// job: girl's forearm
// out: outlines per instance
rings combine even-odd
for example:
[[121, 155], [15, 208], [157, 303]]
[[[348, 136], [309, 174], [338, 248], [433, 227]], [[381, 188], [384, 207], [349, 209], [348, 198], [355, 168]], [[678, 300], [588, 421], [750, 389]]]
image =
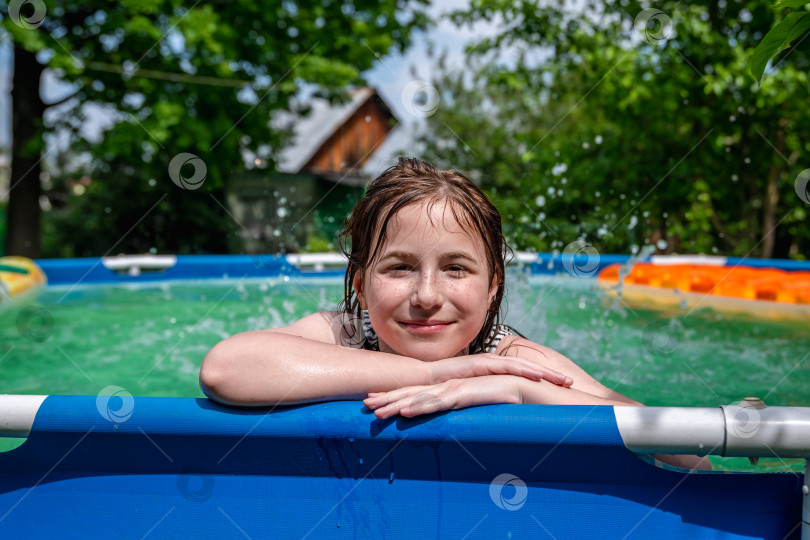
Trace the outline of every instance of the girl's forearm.
[[[522, 403], [549, 404], [592, 405], [625, 406], [643, 406], [643, 404], [620, 395], [621, 400], [599, 397], [576, 389], [563, 387], [541, 382], [536, 382], [523, 379], [518, 381], [522, 399]], [[668, 464], [683, 468], [695, 470], [711, 470], [711, 465], [708, 459], [704, 457], [689, 455], [675, 455], [661, 454], [653, 456], [658, 460]]]
[[521, 395], [521, 402], [525, 404], [560, 404], [581, 405], [638, 406], [642, 404], [619, 394], [617, 399], [600, 397], [580, 390], [527, 380], [519, 380], [519, 388]]
[[295, 404], [338, 399], [363, 399], [371, 392], [387, 391], [406, 386], [423, 385], [428, 382], [427, 364], [416, 359], [385, 353], [341, 347], [279, 332], [257, 331], [238, 334], [216, 345], [204, 358], [200, 372], [200, 383], [205, 395], [225, 404], [258, 406], [280, 404]]

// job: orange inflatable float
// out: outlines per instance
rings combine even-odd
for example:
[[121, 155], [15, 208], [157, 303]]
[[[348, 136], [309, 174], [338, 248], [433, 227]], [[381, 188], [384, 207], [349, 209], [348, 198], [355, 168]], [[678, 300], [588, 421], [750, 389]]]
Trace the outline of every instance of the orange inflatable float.
[[597, 276], [607, 289], [620, 294], [624, 301], [642, 307], [670, 307], [691, 308], [706, 307], [718, 310], [742, 312], [772, 318], [810, 318], [810, 272], [736, 266], [719, 266], [695, 264], [669, 264], [635, 263], [628, 275], [624, 276], [622, 287], [618, 287], [621, 264], [615, 264], [605, 267]]
[[0, 257], [0, 310], [7, 307], [14, 301], [37, 291], [47, 283], [46, 275], [32, 260], [22, 257]]

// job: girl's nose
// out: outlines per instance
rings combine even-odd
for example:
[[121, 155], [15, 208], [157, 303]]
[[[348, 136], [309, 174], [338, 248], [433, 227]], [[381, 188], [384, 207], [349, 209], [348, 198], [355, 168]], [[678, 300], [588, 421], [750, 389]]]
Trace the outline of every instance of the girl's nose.
[[414, 290], [411, 301], [413, 305], [426, 309], [433, 308], [441, 304], [441, 296], [440, 285], [437, 281], [437, 276], [432, 272], [426, 272], [421, 274]]

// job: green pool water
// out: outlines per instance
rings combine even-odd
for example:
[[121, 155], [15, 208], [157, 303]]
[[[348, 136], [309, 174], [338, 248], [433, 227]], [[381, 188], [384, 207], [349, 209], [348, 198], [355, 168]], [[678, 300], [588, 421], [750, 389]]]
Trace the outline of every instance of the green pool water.
[[[196, 380], [201, 360], [213, 345], [234, 333], [284, 325], [308, 313], [335, 308], [342, 294], [342, 279], [279, 277], [270, 279], [183, 281], [130, 285], [49, 287], [32, 303], [0, 311], [0, 394], [97, 394], [108, 385], [116, 385], [137, 396], [203, 397]], [[747, 396], [758, 396], [771, 405], [810, 406], [810, 334], [803, 323], [763, 321], [705, 311], [664, 314], [628, 308], [603, 293], [594, 280], [524, 275], [513, 271], [509, 278], [506, 321], [528, 337], [567, 355], [604, 384], [645, 404], [672, 406], [715, 406], [734, 403]], [[712, 458], [718, 468], [739, 470], [802, 470], [800, 460], [763, 459], [755, 469], [743, 458]], [[8, 448], [12, 442], [0, 440], [0, 450]]]

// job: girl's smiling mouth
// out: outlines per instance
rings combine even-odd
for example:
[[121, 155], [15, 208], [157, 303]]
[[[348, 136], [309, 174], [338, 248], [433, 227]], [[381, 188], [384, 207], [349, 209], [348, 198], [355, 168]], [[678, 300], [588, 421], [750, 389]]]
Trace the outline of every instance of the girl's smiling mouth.
[[404, 321], [399, 321], [399, 324], [406, 329], [412, 332], [419, 333], [432, 333], [439, 332], [447, 328], [454, 323], [451, 321], [428, 320], [408, 320]]

